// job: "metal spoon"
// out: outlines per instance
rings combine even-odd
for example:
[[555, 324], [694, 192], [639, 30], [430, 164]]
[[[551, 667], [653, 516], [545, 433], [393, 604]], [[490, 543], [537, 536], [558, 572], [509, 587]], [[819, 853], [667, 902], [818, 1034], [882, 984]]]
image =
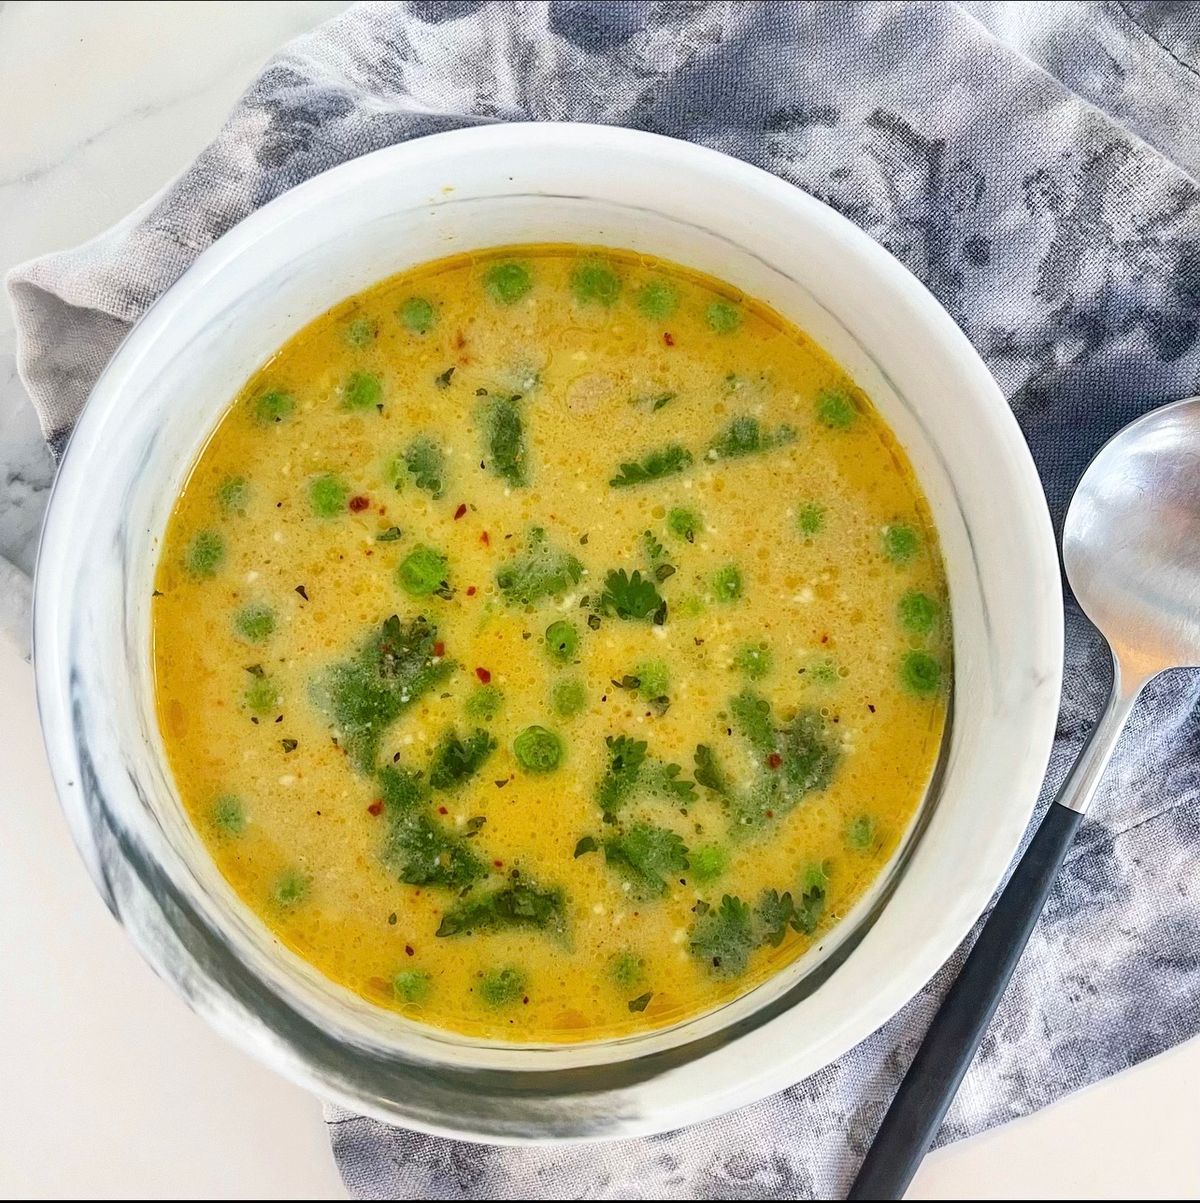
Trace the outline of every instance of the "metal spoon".
[[931, 1025], [848, 1194], [848, 1199], [899, 1199], [918, 1168], [980, 1044], [1046, 900], [1072, 838], [1095, 793], [1134, 704], [1147, 682], [1159, 673], [1175, 667], [1200, 667], [1200, 398], [1191, 398], [1156, 409], [1124, 428], [1103, 447], [1087, 469], [1070, 504], [1063, 531], [1063, 560], [1068, 580], [1080, 607], [1108, 641], [1114, 660], [1113, 688], [1103, 713], [1007, 885]]

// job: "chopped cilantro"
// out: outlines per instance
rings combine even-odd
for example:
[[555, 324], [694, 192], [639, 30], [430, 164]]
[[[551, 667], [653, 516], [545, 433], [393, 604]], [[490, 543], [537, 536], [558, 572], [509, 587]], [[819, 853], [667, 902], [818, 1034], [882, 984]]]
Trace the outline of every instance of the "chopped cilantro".
[[863, 814], [850, 821], [845, 828], [845, 841], [848, 847], [857, 850], [863, 850], [869, 848], [875, 843], [877, 831], [877, 825], [875, 820], [872, 816]]
[[812, 865], [804, 873], [801, 882], [801, 891], [792, 922], [793, 927], [807, 935], [812, 935], [822, 919], [825, 909], [828, 880], [828, 874], [822, 865]]
[[414, 885], [462, 888], [470, 885], [485, 875], [486, 869], [482, 861], [472, 851], [466, 839], [449, 829], [431, 814], [428, 807], [428, 791], [418, 773], [388, 764], [378, 772], [378, 780], [388, 819], [388, 829], [382, 856], [383, 861], [401, 882]]
[[598, 790], [598, 802], [605, 815], [614, 815], [636, 790], [641, 769], [647, 758], [647, 743], [623, 735], [605, 738], [609, 754], [609, 765]]
[[479, 419], [484, 435], [486, 461], [490, 470], [513, 487], [521, 487], [528, 483], [526, 436], [519, 395], [496, 394], [484, 401], [479, 408]]
[[615, 984], [624, 988], [636, 986], [644, 980], [645, 972], [645, 961], [631, 951], [623, 951], [612, 958], [609, 964], [609, 972]]
[[708, 844], [693, 850], [689, 855], [690, 865], [690, 876], [700, 883], [708, 883], [723, 875], [728, 865], [728, 856], [724, 848], [715, 844]]
[[718, 977], [734, 977], [745, 971], [756, 942], [751, 907], [739, 898], [727, 894], [723, 896], [720, 906], [709, 910], [698, 918], [692, 930], [689, 949], [693, 956], [707, 964], [712, 972]]
[[667, 891], [668, 879], [676, 877], [688, 868], [687, 848], [679, 835], [668, 829], [645, 823], [637, 823], [626, 830], [604, 840], [605, 863], [615, 868], [631, 882], [637, 892], [645, 896], [660, 896]]
[[779, 894], [775, 889], [764, 889], [760, 895], [754, 914], [759, 943], [777, 947], [781, 944], [796, 914], [796, 910], [790, 893]]
[[430, 769], [430, 785], [438, 790], [450, 790], [460, 786], [479, 771], [496, 746], [495, 740], [484, 729], [477, 729], [463, 740], [454, 730], [448, 731], [435, 749]]
[[[446, 458], [443, 448], [428, 435], [417, 435], [403, 452], [402, 463], [417, 487], [427, 492], [435, 499], [440, 499], [445, 492], [446, 469]], [[397, 488], [401, 488], [402, 478], [397, 475], [393, 478]]]
[[565, 901], [561, 890], [540, 888], [525, 879], [511, 881], [500, 887], [476, 891], [446, 910], [435, 934], [440, 938], [476, 932], [527, 928], [561, 935], [566, 929]]
[[640, 570], [634, 570], [631, 575], [622, 570], [612, 570], [606, 575], [604, 589], [599, 600], [600, 609], [605, 613], [630, 621], [653, 621], [660, 626], [666, 617], [666, 604], [653, 581], [642, 578]]
[[669, 444], [664, 447], [647, 452], [640, 460], [623, 462], [618, 473], [608, 483], [615, 488], [626, 488], [680, 473], [690, 467], [693, 461], [692, 454], [679, 444]]
[[782, 425], [772, 431], [763, 429], [756, 417], [743, 415], [734, 418], [710, 443], [707, 456], [711, 460], [740, 458], [749, 455], [765, 452], [794, 441], [795, 432], [790, 426]]
[[694, 775], [697, 783], [719, 795], [726, 795], [729, 791], [728, 782], [716, 762], [713, 750], [707, 745], [701, 744], [696, 747], [694, 757]]
[[387, 728], [402, 711], [447, 677], [454, 670], [450, 662], [434, 655], [438, 630], [420, 616], [406, 624], [393, 614], [373, 633], [351, 658], [331, 665], [313, 681], [310, 692], [315, 705], [326, 715], [358, 771], [369, 772], [374, 766], [379, 744]]
[[531, 604], [545, 598], [559, 596], [580, 580], [583, 574], [583, 565], [574, 555], [560, 550], [553, 545], [542, 528], [534, 526], [527, 534], [524, 553], [517, 555], [499, 568], [496, 575], [497, 584], [509, 604]]

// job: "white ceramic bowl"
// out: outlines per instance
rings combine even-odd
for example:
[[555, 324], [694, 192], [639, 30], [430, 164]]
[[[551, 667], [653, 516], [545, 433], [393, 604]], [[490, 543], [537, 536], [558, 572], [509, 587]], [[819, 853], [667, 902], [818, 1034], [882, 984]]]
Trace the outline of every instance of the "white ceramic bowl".
[[[971, 346], [930, 294], [892, 257], [831, 209], [763, 171], [693, 145], [621, 129], [575, 125], [497, 125], [432, 136], [358, 159], [301, 185], [249, 217], [202, 255], [131, 333], [95, 388], [58, 473], [42, 543], [35, 593], [35, 655], [42, 722], [56, 784], [75, 837], [101, 892], [151, 964], [218, 1028], [293, 1079], [346, 1106], [425, 1131], [504, 1141], [620, 1136], [672, 1129], [759, 1099], [826, 1065], [891, 1017], [948, 958], [990, 898], [1030, 817], [1048, 757], [1057, 711], [1062, 652], [1060, 583], [1053, 537], [1038, 477], [1006, 402]], [[818, 948], [750, 994], [703, 1017], [645, 1036], [572, 1047], [491, 1046], [429, 1029], [371, 1007], [283, 950], [222, 880], [182, 814], [154, 718], [148, 649], [152, 577], [170, 507], [203, 443], [243, 382], [291, 334], [338, 300], [408, 266], [466, 249], [546, 241], [602, 244], [654, 253], [712, 274], [769, 303], [820, 341], [870, 395], [909, 453], [935, 515], [946, 560], [955, 632], [952, 720], [923, 815], [883, 882]]]

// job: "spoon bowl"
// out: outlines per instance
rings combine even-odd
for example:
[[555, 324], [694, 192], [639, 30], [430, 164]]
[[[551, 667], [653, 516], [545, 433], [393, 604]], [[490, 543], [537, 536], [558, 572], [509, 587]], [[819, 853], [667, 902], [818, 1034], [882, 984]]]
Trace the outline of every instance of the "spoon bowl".
[[1106, 638], [1126, 677], [1143, 681], [1168, 668], [1200, 665], [1200, 398], [1189, 398], [1150, 412], [1122, 429], [1102, 448], [1088, 468], [1072, 500], [1063, 530], [1063, 559], [1067, 577], [1081, 608]]

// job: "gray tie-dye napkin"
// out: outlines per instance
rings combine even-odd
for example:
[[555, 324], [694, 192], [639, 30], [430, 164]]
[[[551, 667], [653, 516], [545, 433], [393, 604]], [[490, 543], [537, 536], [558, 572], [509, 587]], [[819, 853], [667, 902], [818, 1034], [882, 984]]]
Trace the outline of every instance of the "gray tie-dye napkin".
[[[930, 287], [974, 342], [1005, 390], [1039, 463], [1056, 523], [1084, 464], [1110, 433], [1140, 413], [1200, 388], [1200, 6], [1174, 3], [481, 3], [363, 4], [289, 46], [268, 64], [211, 146], [158, 197], [96, 242], [24, 265], [10, 279], [21, 338], [21, 372], [58, 452], [97, 374], [130, 326], [203, 248], [258, 205], [338, 162], [391, 143], [473, 122], [538, 119], [616, 122], [704, 143], [764, 167], [827, 201], [888, 247]], [[1149, 688], [994, 1024], [940, 1136], [946, 1142], [1010, 1119], [1167, 1048], [1200, 1031], [1200, 787], [1196, 676], [1171, 674]], [[825, 1196], [844, 1188], [947, 982], [945, 970], [894, 1020], [837, 1063], [774, 1098], [698, 1127], [649, 1140], [566, 1148], [489, 1148], [419, 1136], [339, 1111], [328, 1117], [334, 1150], [349, 1189], [361, 1196], [460, 1198], [716, 1198]], [[1080, 746], [1107, 689], [1108, 658], [1073, 604], [1068, 604], [1065, 694], [1050, 778], [1055, 783]]]

